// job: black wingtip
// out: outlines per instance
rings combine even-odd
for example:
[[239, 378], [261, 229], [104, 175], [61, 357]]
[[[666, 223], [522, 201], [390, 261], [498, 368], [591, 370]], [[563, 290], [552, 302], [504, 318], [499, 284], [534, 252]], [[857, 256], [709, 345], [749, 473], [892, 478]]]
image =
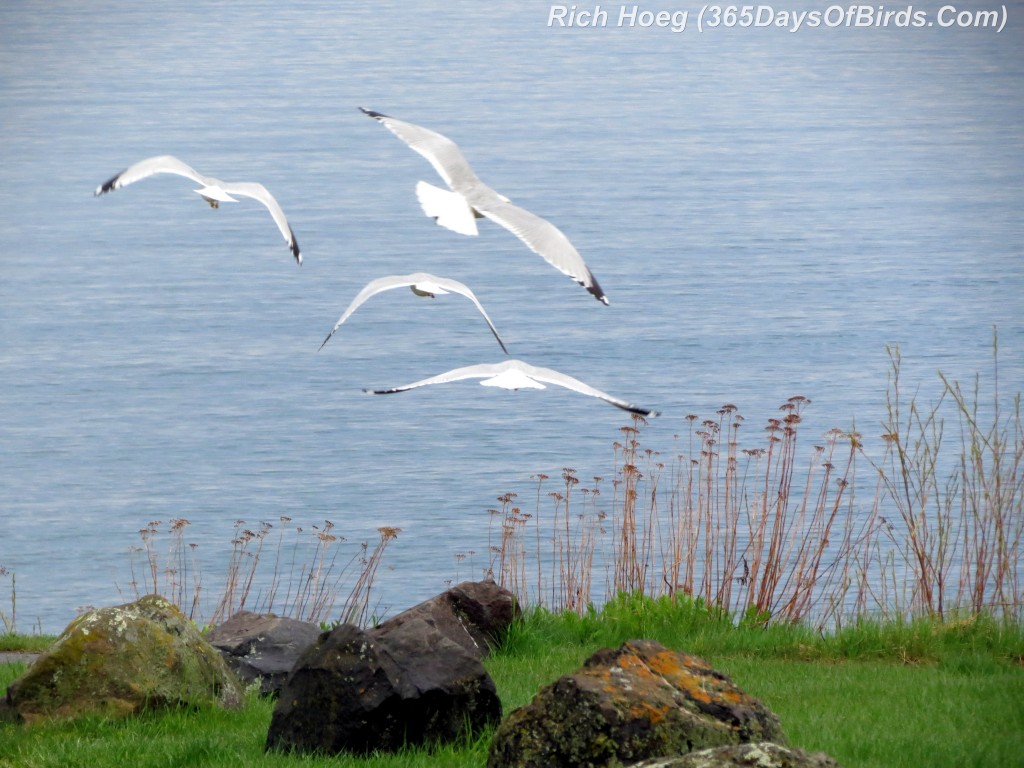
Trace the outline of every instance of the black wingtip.
[[371, 110], [367, 109], [363, 107], [359, 107], [360, 111], [361, 111], [368, 116], [375, 119], [380, 120], [388, 117], [387, 115]]
[[505, 354], [510, 357], [510, 354], [507, 349], [505, 344], [495, 330], [492, 327], [492, 334]]
[[290, 226], [289, 225], [290, 239], [290, 249], [297, 262], [300, 267], [303, 261], [298, 242]]
[[621, 405], [617, 403], [612, 403], [626, 411], [645, 418], [652, 418], [660, 416], [661, 412], [656, 410], [643, 408], [632, 404], [625, 405]]
[[381, 395], [392, 394], [400, 392], [407, 391], [403, 388], [391, 388], [387, 389], [376, 390], [370, 389], [363, 389], [363, 392], [370, 394], [377, 395]]
[[588, 281], [578, 279], [577, 282], [582, 286], [592, 295], [598, 300], [605, 305], [609, 305], [609, 301], [607, 297], [594, 276], [588, 269], [587, 274]]
[[95, 190], [94, 194], [96, 197], [116, 189], [116, 182], [120, 175], [120, 173], [102, 184]]

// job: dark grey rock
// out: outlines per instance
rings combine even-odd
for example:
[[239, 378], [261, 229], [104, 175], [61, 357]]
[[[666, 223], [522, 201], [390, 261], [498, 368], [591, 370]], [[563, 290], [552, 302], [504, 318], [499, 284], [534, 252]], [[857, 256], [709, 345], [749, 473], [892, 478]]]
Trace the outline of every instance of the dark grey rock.
[[246, 685], [259, 681], [261, 695], [276, 696], [301, 654], [314, 644], [322, 631], [318, 625], [285, 617], [241, 611], [209, 632], [208, 641], [221, 652], [228, 664]]
[[479, 658], [484, 658], [492, 647], [498, 645], [513, 621], [521, 613], [511, 592], [499, 586], [492, 579], [479, 582], [464, 582], [391, 618], [369, 631], [372, 637], [380, 638], [406, 623], [422, 620], [433, 626], [443, 635]]
[[474, 735], [501, 719], [501, 707], [494, 684], [477, 657], [444, 635], [426, 618], [409, 618], [385, 632], [368, 633], [352, 625], [342, 625], [322, 635], [300, 659], [280, 691], [268, 733], [266, 748], [286, 751], [367, 754], [374, 751], [394, 751], [406, 745], [429, 744], [462, 740], [469, 732]]

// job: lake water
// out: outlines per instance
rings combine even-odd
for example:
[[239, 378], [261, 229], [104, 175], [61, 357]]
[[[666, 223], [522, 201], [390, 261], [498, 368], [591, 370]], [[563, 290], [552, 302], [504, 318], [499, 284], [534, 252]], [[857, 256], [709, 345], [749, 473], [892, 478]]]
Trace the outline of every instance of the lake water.
[[[618, 4], [605, 27], [549, 27], [550, 4], [434, 2], [200, 4], [110, 1], [97, 7], [59, 1], [3, 5], [0, 16], [0, 547], [0, 611], [15, 573], [19, 629], [58, 632], [82, 606], [122, 602], [138, 530], [151, 521], [187, 518], [211, 589], [220, 578], [236, 520], [333, 524], [350, 542], [375, 541], [380, 525], [402, 528], [379, 575], [379, 611], [393, 613], [470, 575], [456, 555], [486, 552], [490, 509], [505, 491], [529, 492], [533, 473], [608, 475], [625, 412], [565, 390], [508, 392], [464, 382], [383, 397], [365, 395], [362, 388], [401, 385], [462, 365], [500, 360], [500, 351], [471, 303], [456, 296], [430, 301], [393, 290], [366, 303], [321, 352], [316, 349], [352, 296], [376, 276], [425, 270], [462, 280], [476, 292], [515, 358], [564, 371], [621, 398], [664, 411], [644, 431], [644, 445], [669, 452], [689, 413], [710, 417], [725, 402], [738, 404], [758, 442], [761, 424], [791, 395], [807, 396], [806, 445], [830, 428], [858, 426], [869, 455], [879, 455], [889, 344], [903, 350], [905, 386], [929, 402], [941, 392], [937, 370], [967, 383], [978, 371], [991, 382], [993, 325], [1000, 334], [1000, 392], [1024, 389], [1024, 6], [1009, 3], [1005, 28], [869, 26], [695, 29], [698, 6], [638, 6], [642, 10], [691, 10], [686, 30], [617, 25]], [[427, 162], [356, 108], [362, 105], [431, 128], [456, 140], [483, 180], [569, 235], [611, 299], [607, 308], [489, 221], [472, 240], [435, 226], [419, 212], [413, 185], [439, 181]], [[184, 179], [162, 175], [97, 199], [93, 189], [132, 161], [166, 152], [224, 180], [260, 180], [287, 212], [306, 259], [298, 268], [263, 207], [252, 201], [207, 208]], [[936, 23], [942, 4], [914, 5]]]

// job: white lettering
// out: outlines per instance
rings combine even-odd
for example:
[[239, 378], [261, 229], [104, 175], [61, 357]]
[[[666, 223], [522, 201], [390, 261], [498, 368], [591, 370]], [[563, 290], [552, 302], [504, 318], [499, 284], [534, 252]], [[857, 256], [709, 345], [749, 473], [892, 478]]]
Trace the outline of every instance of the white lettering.
[[939, 9], [937, 16], [937, 23], [942, 27], [956, 26], [961, 28], [978, 27], [991, 27], [1000, 28], [1000, 14], [996, 11], [958, 11], [954, 6], [946, 5]]
[[860, 27], [871, 26], [872, 24], [874, 10], [872, 6], [862, 5], [857, 7], [855, 26]]
[[603, 10], [599, 4], [591, 10], [580, 10], [577, 5], [568, 6], [562, 5], [551, 5], [549, 9], [548, 26], [571, 27], [602, 27], [607, 26], [607, 11]]
[[627, 6], [621, 5], [619, 11], [617, 26], [622, 27], [634, 27], [649, 28], [653, 27], [666, 28], [677, 33], [685, 31], [688, 21], [689, 11], [660, 11], [656, 12], [640, 9], [638, 5]]
[[[755, 26], [760, 27], [770, 26], [772, 24], [774, 11], [771, 6], [759, 5], [754, 19]], [[780, 17], [788, 12], [784, 11], [779, 13]]]
[[[880, 4], [849, 3], [845, 4], [834, 3], [821, 10], [778, 10], [771, 4], [731, 5], [705, 4], [696, 17], [696, 28], [699, 33], [716, 28], [769, 28], [786, 29], [792, 33], [805, 29], [822, 27], [871, 28], [920, 28], [935, 25], [944, 28], [989, 28], [1001, 33], [1007, 22], [1007, 9], [1005, 3], [996, 10], [962, 10], [951, 4], [942, 5], [934, 15], [911, 5], [893, 8]], [[649, 10], [638, 4], [620, 4], [614, 25], [620, 28], [667, 29], [679, 34], [687, 30], [691, 14], [686, 10]], [[547, 27], [608, 27], [610, 12], [599, 5], [571, 5], [555, 4], [548, 7]]]
[[628, 23], [626, 22], [627, 14], [626, 5], [620, 6], [620, 10], [617, 27], [629, 26], [630, 27], [635, 26], [638, 9], [638, 5], [633, 5], [629, 12]]

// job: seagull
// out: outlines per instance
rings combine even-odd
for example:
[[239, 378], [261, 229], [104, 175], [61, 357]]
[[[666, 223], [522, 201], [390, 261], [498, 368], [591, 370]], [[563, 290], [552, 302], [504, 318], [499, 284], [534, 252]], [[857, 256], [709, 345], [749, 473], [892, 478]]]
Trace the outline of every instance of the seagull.
[[565, 235], [551, 223], [513, 204], [506, 198], [485, 185], [476, 175], [457, 145], [445, 136], [422, 127], [390, 117], [381, 113], [360, 107], [363, 113], [377, 120], [417, 152], [428, 160], [449, 187], [451, 192], [421, 181], [416, 186], [417, 197], [425, 214], [435, 219], [438, 224], [461, 234], [473, 236], [478, 234], [475, 218], [486, 217], [515, 234], [532, 250], [585, 288], [606, 306], [610, 302], [578, 252]]
[[214, 178], [204, 176], [182, 161], [170, 154], [148, 158], [130, 166], [98, 187], [94, 194], [98, 196], [159, 173], [168, 173], [186, 177], [203, 186], [195, 191], [213, 208], [218, 208], [220, 202], [237, 202], [231, 195], [233, 194], [254, 199], [266, 206], [286, 241], [298, 264], [302, 265], [302, 257], [297, 241], [284, 213], [275, 199], [262, 184], [251, 182], [224, 182]]
[[455, 280], [421, 272], [407, 275], [397, 275], [378, 278], [367, 284], [354, 298], [321, 345], [322, 349], [348, 317], [362, 304], [371, 297], [386, 290], [408, 286], [415, 295], [433, 298], [438, 294], [458, 293], [470, 299], [484, 317], [492, 332], [504, 352], [508, 352], [497, 331], [484, 309], [471, 290], [464, 284]]
[[495, 364], [484, 364], [462, 367], [400, 387], [376, 390], [364, 389], [364, 392], [380, 395], [400, 392], [427, 385], [477, 378], [482, 386], [491, 386], [514, 390], [522, 388], [545, 389], [545, 383], [561, 386], [583, 394], [599, 398], [621, 409], [647, 417], [659, 416], [659, 412], [637, 406], [611, 396], [572, 377], [554, 370], [530, 365], [518, 359], [514, 359]]

